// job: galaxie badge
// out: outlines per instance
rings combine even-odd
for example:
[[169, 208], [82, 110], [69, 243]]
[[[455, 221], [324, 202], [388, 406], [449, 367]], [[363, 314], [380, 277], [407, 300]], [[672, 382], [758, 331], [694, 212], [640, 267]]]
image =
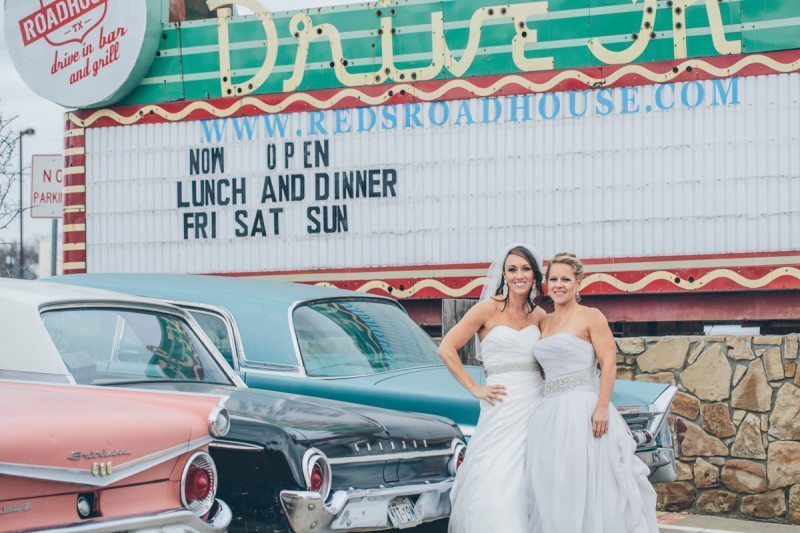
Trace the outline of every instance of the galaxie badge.
[[73, 452], [67, 457], [71, 460], [90, 459], [95, 459], [127, 455], [131, 455], [132, 452], [126, 449], [110, 450], [102, 449], [104, 450], [84, 452], [78, 450]]

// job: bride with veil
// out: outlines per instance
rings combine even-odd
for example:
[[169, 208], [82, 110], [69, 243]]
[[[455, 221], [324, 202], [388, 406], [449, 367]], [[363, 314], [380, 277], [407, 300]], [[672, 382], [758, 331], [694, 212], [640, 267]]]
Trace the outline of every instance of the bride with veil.
[[[451, 494], [452, 506], [449, 531], [453, 533], [484, 533], [492, 531], [507, 533], [527, 533], [530, 504], [525, 487], [524, 459], [529, 419], [533, 408], [541, 395], [542, 381], [540, 370], [533, 357], [533, 346], [540, 337], [539, 324], [546, 313], [537, 305], [541, 292], [542, 275], [539, 256], [529, 245], [515, 244], [507, 247], [490, 267], [481, 298], [448, 333], [440, 343], [439, 354], [455, 379], [480, 401], [480, 416], [474, 433], [468, 445], [464, 462], [459, 468]], [[487, 376], [486, 385], [482, 386], [474, 382], [462, 365], [457, 351], [474, 337], [479, 341], [478, 358], [482, 361]]]

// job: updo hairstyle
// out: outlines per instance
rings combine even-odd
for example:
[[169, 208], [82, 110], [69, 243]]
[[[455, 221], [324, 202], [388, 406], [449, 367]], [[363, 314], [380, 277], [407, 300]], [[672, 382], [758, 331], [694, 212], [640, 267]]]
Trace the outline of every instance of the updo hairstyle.
[[584, 273], [584, 269], [582, 264], [575, 254], [564, 252], [559, 252], [550, 260], [546, 268], [544, 277], [546, 281], [549, 277], [549, 273], [552, 265], [557, 264], [562, 264], [569, 265], [573, 270], [576, 280], [580, 281], [583, 277]]

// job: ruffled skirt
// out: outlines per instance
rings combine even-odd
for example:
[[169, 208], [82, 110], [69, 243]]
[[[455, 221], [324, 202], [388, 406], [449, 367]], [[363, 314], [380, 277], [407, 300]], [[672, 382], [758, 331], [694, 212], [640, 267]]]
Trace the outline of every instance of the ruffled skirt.
[[527, 442], [526, 465], [530, 511], [528, 532], [537, 533], [658, 533], [655, 511], [656, 494], [648, 479], [649, 469], [635, 454], [636, 445], [629, 433], [626, 424], [612, 404], [609, 408], [609, 428], [607, 433], [597, 439], [592, 435], [591, 419], [598, 397], [595, 391], [579, 390], [543, 398], [536, 404], [531, 417]]

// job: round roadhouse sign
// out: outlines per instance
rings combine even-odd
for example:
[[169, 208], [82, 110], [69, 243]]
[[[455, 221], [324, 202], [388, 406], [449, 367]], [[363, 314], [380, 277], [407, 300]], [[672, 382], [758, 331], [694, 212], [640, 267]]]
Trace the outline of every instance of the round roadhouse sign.
[[13, 63], [26, 84], [38, 95], [66, 107], [82, 108], [97, 107], [115, 103], [139, 84], [151, 65], [158, 47], [164, 11], [161, 0], [5, 0], [5, 37]]

